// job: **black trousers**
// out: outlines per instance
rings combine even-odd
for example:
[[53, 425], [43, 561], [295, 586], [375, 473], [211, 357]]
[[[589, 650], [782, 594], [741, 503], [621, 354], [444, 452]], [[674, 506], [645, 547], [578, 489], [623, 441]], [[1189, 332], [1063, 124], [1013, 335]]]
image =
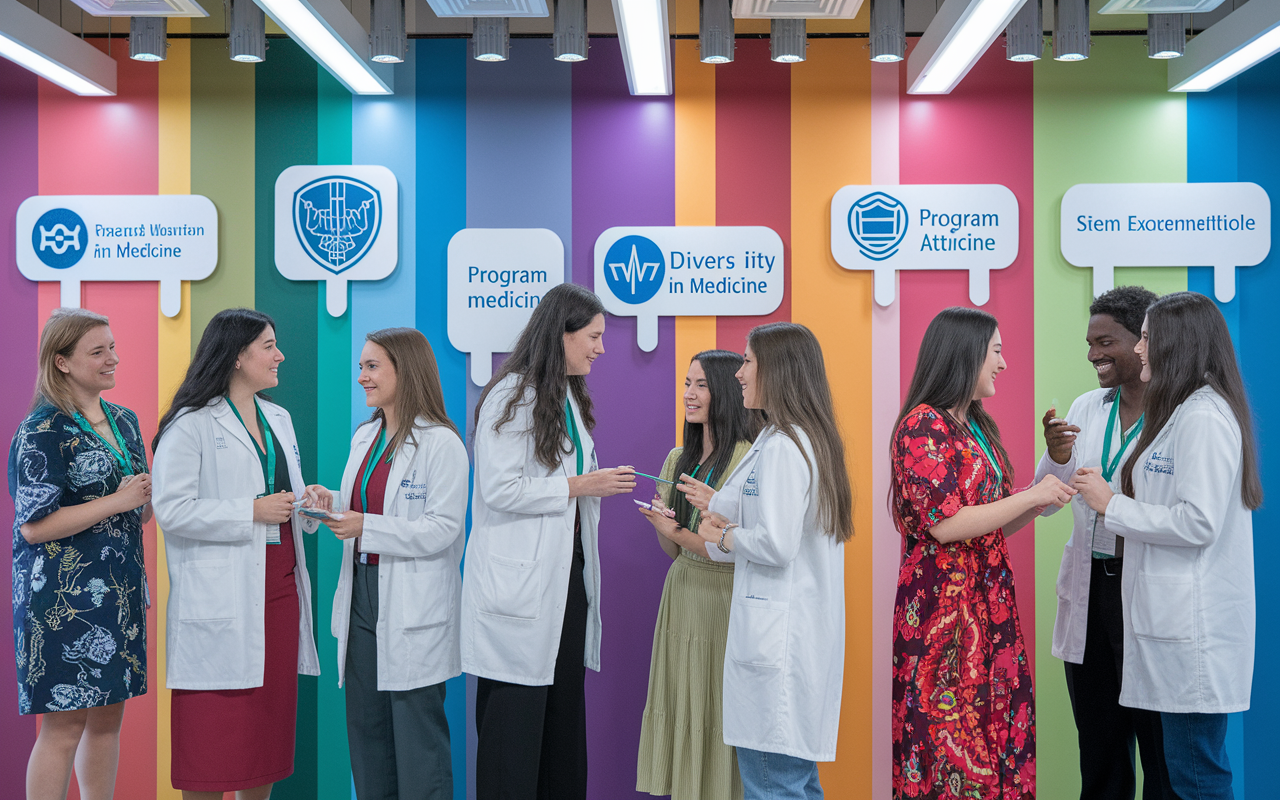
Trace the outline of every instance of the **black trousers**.
[[580, 548], [575, 548], [552, 686], [529, 686], [477, 678], [476, 719], [478, 738], [476, 773], [476, 800], [585, 800], [587, 793], [587, 752], [584, 680], [585, 676], [584, 657], [588, 606], [583, 573], [584, 562]]
[[1165, 763], [1160, 713], [1119, 705], [1123, 658], [1123, 626], [1121, 590], [1121, 559], [1092, 559], [1085, 652], [1082, 664], [1066, 663], [1066, 680], [1078, 733], [1082, 800], [1134, 800], [1136, 788], [1135, 765], [1135, 740], [1139, 748], [1144, 777], [1143, 800], [1175, 800]]
[[358, 800], [453, 800], [453, 782], [449, 729], [444, 707], [446, 685], [441, 683], [406, 691], [378, 691], [377, 686], [377, 664], [378, 566], [355, 564], [355, 570], [345, 674], [345, 692], [348, 738], [354, 785]]

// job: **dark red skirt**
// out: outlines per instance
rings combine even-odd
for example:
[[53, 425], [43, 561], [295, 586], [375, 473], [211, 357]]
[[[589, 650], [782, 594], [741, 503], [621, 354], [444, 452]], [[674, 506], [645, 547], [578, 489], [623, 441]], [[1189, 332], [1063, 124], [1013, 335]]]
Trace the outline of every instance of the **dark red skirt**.
[[251, 689], [216, 691], [173, 690], [171, 707], [172, 785], [178, 790], [227, 792], [253, 788], [282, 780], [293, 773], [298, 685], [299, 604], [294, 574], [296, 556], [290, 523], [281, 525], [281, 545], [266, 545], [265, 620], [265, 657], [263, 686]]

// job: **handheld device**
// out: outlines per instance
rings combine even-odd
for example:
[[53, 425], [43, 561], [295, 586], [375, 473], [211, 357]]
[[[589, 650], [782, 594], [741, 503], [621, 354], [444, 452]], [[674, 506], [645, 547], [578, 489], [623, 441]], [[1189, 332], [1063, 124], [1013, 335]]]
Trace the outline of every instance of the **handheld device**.
[[342, 514], [333, 514], [322, 509], [314, 508], [302, 508], [300, 507], [297, 512], [302, 515], [310, 518], [322, 520], [335, 519], [342, 519]]

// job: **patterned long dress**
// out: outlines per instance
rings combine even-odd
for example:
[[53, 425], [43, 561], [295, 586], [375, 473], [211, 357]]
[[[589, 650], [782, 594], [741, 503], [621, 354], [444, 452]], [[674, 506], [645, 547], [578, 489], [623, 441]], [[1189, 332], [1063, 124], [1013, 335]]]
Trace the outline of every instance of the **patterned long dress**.
[[941, 544], [931, 536], [930, 529], [965, 506], [990, 503], [1009, 494], [1008, 480], [1001, 481], [973, 435], [939, 411], [923, 404], [910, 412], [895, 432], [891, 446], [894, 477], [900, 497], [896, 510], [906, 545], [899, 576], [894, 618], [893, 702], [894, 798], [973, 798], [977, 800], [1018, 800], [1035, 797], [1035, 745], [1032, 679], [1018, 616], [1005, 536], [1000, 530], [965, 541]]
[[[107, 518], [91, 528], [68, 537], [36, 545], [27, 544], [20, 531], [22, 524], [39, 520], [62, 507], [81, 504], [116, 492], [124, 473], [112, 455], [98, 439], [82, 431], [75, 421], [51, 406], [43, 406], [24, 419], [11, 444], [8, 466], [9, 491], [14, 500], [13, 585], [14, 634], [20, 714], [84, 709], [117, 703], [147, 692], [145, 612], [147, 597], [141, 518], [137, 510]], [[106, 404], [128, 446], [135, 473], [147, 471], [145, 450], [135, 414], [125, 407]]]

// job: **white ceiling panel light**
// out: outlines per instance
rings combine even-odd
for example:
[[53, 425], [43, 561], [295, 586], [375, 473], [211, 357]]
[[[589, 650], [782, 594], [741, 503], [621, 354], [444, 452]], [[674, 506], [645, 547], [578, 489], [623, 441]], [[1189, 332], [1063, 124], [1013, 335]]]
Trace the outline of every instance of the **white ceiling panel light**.
[[194, 0], [71, 0], [90, 15], [98, 17], [129, 17], [152, 16], [177, 17], [208, 17], [208, 12]]
[[670, 95], [672, 91], [672, 65], [666, 0], [612, 0], [629, 88], [632, 95]]
[[1213, 10], [1222, 4], [1225, 0], [1110, 0], [1098, 10], [1098, 14], [1136, 14], [1205, 13]]
[[77, 95], [88, 96], [114, 96], [117, 88], [117, 64], [112, 58], [19, 2], [0, 2], [0, 55]]
[[732, 11], [734, 19], [854, 19], [863, 5], [863, 0], [733, 0]]
[[392, 94], [390, 86], [359, 53], [367, 52], [369, 45], [367, 32], [340, 0], [255, 0], [260, 7], [305, 50], [341, 83], [355, 94]]
[[908, 59], [908, 92], [912, 94], [945, 94], [951, 92], [1009, 23], [1026, 0], [945, 0]]
[[551, 15], [547, 0], [427, 0], [428, 5], [438, 17], [495, 17], [512, 18], [545, 17]]
[[1186, 44], [1184, 56], [1169, 63], [1169, 86], [1171, 91], [1209, 91], [1280, 51], [1280, 0], [1250, 0]]

